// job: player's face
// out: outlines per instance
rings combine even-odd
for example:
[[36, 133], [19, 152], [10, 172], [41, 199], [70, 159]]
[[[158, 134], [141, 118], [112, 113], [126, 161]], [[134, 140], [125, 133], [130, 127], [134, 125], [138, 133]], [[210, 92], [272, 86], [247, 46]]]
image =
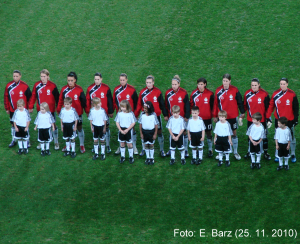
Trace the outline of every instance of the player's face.
[[122, 87], [126, 86], [128, 79], [124, 76], [120, 76], [119, 79], [121, 86], [124, 86]]
[[219, 120], [222, 124], [223, 123], [226, 121], [226, 118], [222, 116], [219, 116]]
[[100, 109], [102, 104], [100, 101], [99, 103], [94, 105], [94, 106], [96, 109]]
[[197, 118], [199, 114], [199, 111], [195, 110], [192, 110], [192, 116], [193, 118]]
[[259, 84], [256, 82], [251, 82], [251, 90], [252, 88], [253, 92], [257, 92], [259, 89]]
[[223, 81], [223, 87], [224, 89], [228, 89], [231, 82], [232, 81], [226, 78], [223, 78], [222, 83]]
[[21, 111], [25, 110], [24, 109], [24, 106], [22, 105], [18, 105], [17, 108]]
[[72, 88], [75, 86], [76, 80], [74, 77], [67, 77], [67, 82], [69, 87]]
[[175, 91], [177, 91], [180, 86], [180, 83], [178, 81], [174, 80], [172, 80], [172, 89]]
[[278, 127], [283, 129], [285, 126], [286, 125], [282, 124], [278, 121]]
[[179, 119], [179, 114], [181, 113], [178, 112], [174, 112], [173, 115], [173, 117], [177, 119], [178, 117]]
[[22, 76], [18, 73], [13, 73], [13, 78], [14, 82], [18, 83], [20, 81], [21, 77]]
[[46, 112], [45, 108], [41, 107], [40, 106], [40, 110], [42, 114], [45, 114]]
[[197, 85], [198, 88], [200, 92], [203, 92], [206, 86], [207, 85], [202, 82], [199, 82]]
[[127, 107], [124, 106], [120, 107], [120, 108], [122, 112], [126, 112], [126, 108]]
[[96, 85], [100, 85], [102, 82], [102, 78], [99, 76], [95, 76], [94, 79], [94, 81]]
[[288, 83], [286, 81], [282, 80], [280, 82], [280, 87], [282, 91], [286, 91], [288, 86]]
[[253, 118], [252, 117], [252, 121], [255, 125], [259, 124], [259, 121]]
[[49, 79], [49, 76], [45, 74], [41, 73], [40, 76], [40, 78], [43, 84], [46, 84]]
[[146, 79], [146, 86], [148, 89], [152, 89], [154, 85], [154, 81], [151, 79]]
[[71, 103], [64, 103], [64, 107], [67, 109], [70, 109], [71, 107]]

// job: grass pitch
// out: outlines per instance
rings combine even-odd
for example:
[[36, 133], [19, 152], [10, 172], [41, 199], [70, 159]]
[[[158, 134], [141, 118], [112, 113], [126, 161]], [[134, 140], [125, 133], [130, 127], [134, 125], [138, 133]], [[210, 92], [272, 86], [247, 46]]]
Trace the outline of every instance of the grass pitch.
[[[262, 160], [262, 169], [250, 170], [250, 162], [243, 160], [236, 162], [231, 155], [231, 168], [218, 168], [215, 160], [206, 158], [206, 148], [203, 164], [197, 167], [189, 164], [169, 166], [168, 159], [161, 159], [158, 155], [158, 146], [155, 155], [156, 162], [153, 167], [144, 165], [144, 159], [136, 158], [134, 165], [118, 163], [119, 156], [108, 155], [105, 162], [92, 160], [92, 135], [84, 114], [84, 127], [86, 134], [86, 153], [78, 156], [73, 160], [64, 158], [61, 152], [52, 151], [52, 156], [42, 158], [36, 148], [36, 133], [30, 125], [32, 147], [28, 155], [17, 156], [16, 148], [11, 149], [7, 147], [11, 139], [8, 117], [3, 108], [0, 113], [2, 120], [0, 150], [0, 210], [0, 243], [195, 243], [298, 243], [295, 233], [287, 230], [299, 231], [299, 164], [290, 164], [290, 171], [276, 172], [276, 163]], [[12, 79], [12, 71], [17, 68], [23, 72], [22, 79], [32, 87], [39, 78], [39, 71], [46, 67], [50, 72], [50, 78], [57, 84], [59, 91], [66, 82], [68, 71], [76, 71], [79, 77], [78, 82], [85, 90], [93, 81], [94, 72], [101, 71], [104, 80], [112, 89], [119, 84], [118, 77], [121, 72], [128, 73], [128, 82], [136, 87], [138, 93], [145, 85], [145, 78], [149, 73], [156, 77], [155, 85], [164, 92], [171, 86], [171, 78], [177, 73], [182, 79], [182, 87], [190, 93], [196, 86], [196, 79], [202, 76], [208, 80], [208, 88], [214, 91], [221, 83], [222, 74], [229, 72], [232, 76], [232, 84], [237, 86], [242, 94], [249, 88], [251, 79], [258, 76], [263, 88], [271, 94], [279, 87], [279, 78], [289, 77], [289, 87], [300, 95], [299, 74], [299, 4], [295, 1], [177, 1], [141, 1], [137, 2], [119, 1], [21, 1], [0, 1], [0, 70], [1, 93], [3, 94], [6, 83]], [[240, 155], [246, 154], [246, 125], [238, 129]], [[111, 148], [116, 149], [117, 130], [111, 119]], [[274, 155], [273, 126], [269, 134], [270, 154]], [[217, 229], [218, 236], [226, 233], [219, 231], [232, 231], [232, 237], [216, 237], [212, 229]], [[168, 131], [164, 130], [166, 151]], [[205, 229], [204, 237], [200, 237], [200, 229]], [[180, 234], [191, 235], [195, 237], [180, 237]], [[60, 134], [60, 146], [64, 145]], [[32, 119], [37, 115], [34, 111]], [[187, 230], [191, 232], [179, 233]]]

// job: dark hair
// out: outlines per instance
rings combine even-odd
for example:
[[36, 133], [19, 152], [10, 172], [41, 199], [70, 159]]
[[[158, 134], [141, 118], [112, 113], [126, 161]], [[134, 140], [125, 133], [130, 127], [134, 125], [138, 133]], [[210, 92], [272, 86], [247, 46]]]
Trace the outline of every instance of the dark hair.
[[231, 75], [227, 73], [223, 75], [223, 80], [225, 78], [229, 80], [231, 80]]
[[199, 111], [199, 107], [197, 106], [193, 106], [192, 109], [192, 111]]
[[286, 81], [286, 83], [288, 83], [288, 79], [284, 77], [279, 80], [281, 81], [283, 81], [281, 80]]
[[102, 78], [102, 74], [100, 72], [96, 72], [98, 73], [95, 73], [94, 77], [96, 76], [100, 76], [98, 77]]
[[13, 73], [19, 73], [17, 74], [21, 75], [21, 72], [18, 70], [14, 70]]
[[68, 77], [74, 77], [77, 83], [77, 74], [76, 73], [71, 71], [67, 76]]
[[281, 124], [286, 125], [288, 124], [288, 119], [285, 117], [280, 117], [278, 120]]
[[122, 77], [120, 76], [125, 77], [126, 77], [126, 80], [128, 78], [126, 73], [121, 73], [119, 77]]
[[154, 107], [151, 101], [147, 101], [143, 104], [146, 104], [148, 108], [148, 114], [150, 115], [154, 113]]
[[260, 84], [260, 82], [258, 78], [254, 78], [250, 81], [253, 82], [258, 82], [256, 83]]
[[252, 117], [252, 118], [258, 120], [256, 121], [261, 121], [262, 120], [262, 116], [260, 112], [257, 112], [253, 114]]
[[206, 86], [207, 84], [207, 80], [204, 78], [202, 77], [197, 80], [197, 84], [201, 82], [205, 84]]

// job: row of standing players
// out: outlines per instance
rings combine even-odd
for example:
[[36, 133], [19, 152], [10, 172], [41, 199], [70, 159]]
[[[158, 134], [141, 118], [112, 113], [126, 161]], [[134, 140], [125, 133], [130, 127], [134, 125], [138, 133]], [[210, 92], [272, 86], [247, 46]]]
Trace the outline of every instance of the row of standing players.
[[[119, 77], [120, 85], [116, 86], [112, 95], [108, 85], [102, 83], [102, 74], [97, 72], [94, 76], [94, 83], [89, 86], [85, 95], [83, 90], [77, 83], [77, 76], [75, 72], [70, 72], [67, 77], [67, 85], [62, 88], [60, 94], [54, 83], [50, 81], [48, 70], [42, 70], [40, 73], [41, 80], [35, 83], [32, 94], [27, 84], [21, 80], [21, 72], [17, 70], [13, 72], [13, 80], [6, 85], [4, 96], [4, 103], [6, 111], [12, 119], [13, 114], [17, 107], [16, 103], [22, 97], [25, 101], [25, 107], [32, 113], [35, 103], [38, 112], [42, 102], [47, 102], [51, 113], [55, 116], [55, 111], [60, 112], [63, 106], [65, 97], [72, 97], [72, 107], [75, 109], [79, 116], [77, 128], [80, 142], [80, 152], [85, 153], [84, 142], [84, 132], [82, 128], [82, 118], [83, 110], [89, 115], [91, 107], [91, 100], [95, 97], [101, 98], [103, 108], [110, 118], [112, 118], [114, 110], [119, 111], [120, 101], [127, 100], [132, 108], [136, 117], [138, 117], [146, 101], [152, 101], [155, 112], [159, 121], [158, 136], [161, 156], [166, 156], [163, 150], [164, 146], [164, 140], [162, 132], [160, 116], [162, 113], [166, 122], [172, 115], [172, 106], [177, 105], [180, 109], [180, 115], [187, 122], [190, 116], [191, 107], [196, 106], [200, 108], [199, 116], [203, 119], [206, 129], [206, 135], [208, 147], [208, 156], [212, 158], [212, 121], [217, 122], [218, 112], [224, 109], [227, 113], [227, 120], [231, 127], [233, 134], [232, 139], [234, 155], [237, 160], [242, 159], [238, 152], [238, 140], [236, 131], [238, 127], [237, 118], [244, 119], [247, 110], [247, 126], [249, 127], [252, 123], [252, 114], [259, 112], [263, 115], [261, 121], [265, 128], [271, 124], [271, 115], [274, 110], [275, 123], [275, 127], [278, 128], [278, 119], [285, 116], [288, 120], [288, 126], [291, 130], [292, 134], [291, 151], [291, 161], [295, 163], [296, 159], [295, 151], [296, 143], [294, 132], [294, 127], [298, 124], [299, 104], [295, 92], [288, 88], [288, 80], [285, 78], [280, 79], [280, 88], [273, 93], [271, 99], [266, 91], [260, 87], [260, 81], [256, 78], [252, 79], [251, 84], [251, 89], [247, 90], [244, 96], [244, 101], [237, 87], [231, 85], [231, 76], [228, 74], [223, 75], [222, 85], [216, 89], [215, 94], [207, 88], [207, 82], [205, 78], [201, 78], [197, 80], [197, 88], [191, 94], [189, 99], [186, 90], [180, 87], [181, 81], [178, 75], [174, 76], [171, 82], [172, 87], [166, 91], [164, 99], [160, 90], [154, 86], [154, 77], [150, 74], [146, 79], [146, 87], [142, 89], [138, 97], [134, 87], [128, 84], [127, 74], [122, 73]], [[263, 141], [264, 158], [271, 159], [268, 153], [268, 140], [266, 135]], [[106, 129], [106, 140], [107, 152], [110, 152], [109, 142], [110, 138], [109, 122]], [[59, 149], [58, 140], [58, 131], [56, 125], [53, 134], [55, 145], [55, 149]], [[188, 137], [184, 131], [184, 138], [185, 156], [188, 157]], [[133, 148], [134, 154], [138, 154], [136, 147], [136, 138], [134, 128], [133, 129]], [[145, 154], [145, 146], [142, 142], [143, 148], [140, 154], [141, 156]], [[9, 146], [13, 147], [16, 143], [13, 139]], [[13, 138], [15, 133], [13, 125], [11, 131]], [[120, 153], [120, 147], [115, 153]], [[244, 157], [250, 157], [249, 152]], [[276, 154], [275, 160], [279, 160]], [[171, 155], [169, 151], [166, 155]], [[264, 133], [267, 134], [267, 128]]]

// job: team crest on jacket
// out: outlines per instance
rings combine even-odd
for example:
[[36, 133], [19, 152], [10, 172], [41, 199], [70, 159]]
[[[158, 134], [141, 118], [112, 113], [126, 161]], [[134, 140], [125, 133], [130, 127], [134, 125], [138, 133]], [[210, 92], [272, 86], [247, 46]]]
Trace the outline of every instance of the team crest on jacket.
[[96, 97], [95, 93], [93, 93], [92, 96], [92, 98]]
[[20, 97], [23, 97], [23, 92], [21, 90], [19, 93]]
[[252, 99], [247, 100], [250, 102], [252, 102]]
[[230, 93], [229, 99], [232, 100], [233, 100], [233, 97]]
[[50, 90], [48, 88], [47, 93], [47, 95], [50, 95]]
[[40, 88], [39, 93], [42, 94], [42, 90]]
[[74, 98], [74, 100], [78, 100], [78, 97], [75, 93]]
[[290, 100], [288, 98], [286, 101], [286, 105], [290, 105]]
[[258, 104], [261, 104], [261, 98], [258, 98]]
[[157, 102], [157, 97], [155, 95], [153, 98], [154, 102]]
[[180, 96], [178, 99], [178, 103], [182, 103], [182, 98]]
[[104, 94], [105, 93], [101, 92], [101, 98], [104, 98]]
[[197, 102], [199, 102], [199, 99], [197, 98], [194, 100]]
[[208, 102], [208, 100], [205, 96], [204, 101], [204, 103], [207, 104]]
[[130, 100], [130, 95], [128, 93], [126, 96], [126, 100], [130, 101], [128, 100]]
[[144, 101], [147, 101], [149, 99], [146, 97], [145, 96]]
[[279, 104], [282, 102], [279, 100], [276, 102]]
[[11, 95], [14, 95], [14, 92], [12, 90]]
[[172, 97], [168, 100], [173, 101], [173, 98]]

